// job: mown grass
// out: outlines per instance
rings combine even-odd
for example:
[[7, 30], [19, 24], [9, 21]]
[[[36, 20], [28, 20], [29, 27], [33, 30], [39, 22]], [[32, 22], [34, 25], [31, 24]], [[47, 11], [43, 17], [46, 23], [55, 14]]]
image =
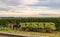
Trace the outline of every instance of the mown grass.
[[60, 32], [49, 33], [45, 33], [37, 32], [32, 32], [20, 31], [15, 30], [5, 27], [1, 27], [0, 25], [0, 31], [5, 32], [7, 32], [17, 34], [24, 34], [35, 35], [45, 36], [50, 37], [60, 37]]
[[25, 34], [36, 35], [42, 36], [51, 37], [60, 37], [60, 32], [54, 33], [47, 33], [35, 32], [28, 32], [22, 31], [18, 31], [15, 33], [21, 34]]

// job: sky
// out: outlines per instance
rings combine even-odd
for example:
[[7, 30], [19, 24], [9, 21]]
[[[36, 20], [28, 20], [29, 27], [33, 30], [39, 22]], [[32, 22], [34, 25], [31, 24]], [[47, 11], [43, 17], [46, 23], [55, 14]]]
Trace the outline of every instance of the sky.
[[60, 0], [0, 0], [0, 17], [60, 17]]

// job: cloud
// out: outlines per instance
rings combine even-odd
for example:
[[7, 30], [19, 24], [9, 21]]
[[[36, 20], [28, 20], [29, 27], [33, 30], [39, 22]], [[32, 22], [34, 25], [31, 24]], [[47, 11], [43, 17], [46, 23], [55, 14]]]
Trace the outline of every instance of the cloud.
[[30, 5], [28, 6], [43, 6], [50, 7], [52, 9], [60, 9], [60, 0], [38, 0], [40, 1], [36, 4]]
[[14, 6], [19, 5], [18, 1], [20, 0], [0, 0], [2, 2], [8, 5], [10, 5]]
[[34, 13], [36, 14], [32, 13], [14, 13], [10, 12], [8, 13], [2, 12], [1, 14], [0, 12], [0, 17], [59, 17], [60, 15], [60, 14], [40, 14]]
[[36, 4], [40, 1], [36, 0], [22, 0], [19, 2], [23, 5], [29, 5]]
[[0, 0], [2, 2], [8, 5], [14, 5], [12, 6], [23, 5], [29, 5], [36, 4], [40, 1], [38, 0]]
[[50, 17], [60, 17], [60, 14], [40, 14], [41, 16]]
[[60, 15], [60, 1], [58, 0], [0, 0], [0, 16], [12, 16], [10, 17], [14, 16], [14, 17], [18, 16], [16, 17], [21, 16], [30, 16], [34, 17], [32, 16], [36, 17], [40, 17], [45, 16], [43, 17], [47, 16], [51, 17], [49, 16], [60, 16], [59, 13]]
[[39, 7], [34, 7], [24, 6], [22, 7], [13, 9], [13, 12], [22, 13], [26, 13], [24, 14], [28, 13], [32, 13], [36, 14], [34, 13], [42, 14], [60, 14], [59, 11], [60, 13], [60, 10], [55, 10], [51, 9], [48, 7], [41, 6]]
[[34, 13], [36, 14], [32, 13], [24, 13], [26, 14], [22, 13], [17, 13], [7, 12], [7, 14], [4, 10], [4, 12], [1, 12], [0, 15], [1, 16], [7, 17], [5, 16], [14, 17], [25, 17], [23, 16], [30, 17], [30, 16], [33, 17], [34, 16], [35, 17], [36, 16], [37, 18], [38, 14]]
[[8, 8], [0, 8], [0, 11], [7, 11], [11, 9]]

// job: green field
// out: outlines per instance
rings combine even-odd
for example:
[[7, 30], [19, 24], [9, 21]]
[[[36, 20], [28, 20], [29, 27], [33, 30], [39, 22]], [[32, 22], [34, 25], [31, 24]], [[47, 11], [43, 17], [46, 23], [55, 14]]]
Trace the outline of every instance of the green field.
[[47, 33], [35, 32], [31, 32], [21, 31], [13, 30], [9, 28], [4, 27], [0, 27], [0, 32], [6, 32], [18, 34], [25, 34], [29, 35], [27, 34], [31, 35], [29, 34], [34, 35], [44, 36], [53, 37], [60, 37], [60, 32], [59, 32]]

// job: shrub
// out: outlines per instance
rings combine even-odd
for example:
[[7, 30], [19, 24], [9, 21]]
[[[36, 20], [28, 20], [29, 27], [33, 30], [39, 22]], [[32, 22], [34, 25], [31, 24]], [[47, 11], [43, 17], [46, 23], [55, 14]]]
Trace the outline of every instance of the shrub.
[[42, 32], [49, 32], [57, 30], [56, 29], [55, 24], [53, 23], [30, 23], [26, 22], [28, 23], [22, 23], [20, 28], [25, 31], [34, 31], [39, 32], [37, 31]]
[[51, 32], [56, 30], [55, 24], [53, 23], [45, 23], [45, 28], [46, 32]]

